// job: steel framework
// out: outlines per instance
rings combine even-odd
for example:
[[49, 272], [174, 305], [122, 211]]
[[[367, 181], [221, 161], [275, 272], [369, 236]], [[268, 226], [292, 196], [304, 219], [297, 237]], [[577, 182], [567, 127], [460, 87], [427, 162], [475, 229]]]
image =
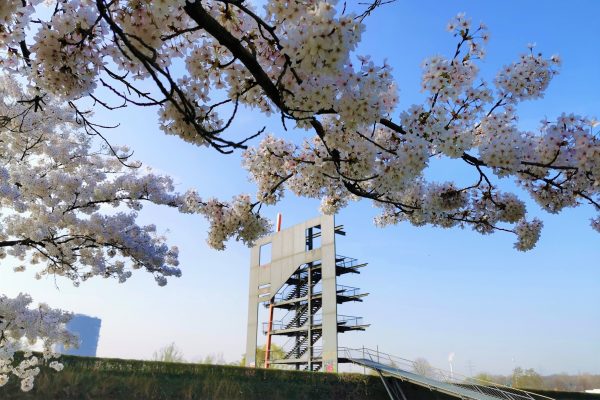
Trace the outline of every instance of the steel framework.
[[[251, 259], [246, 362], [248, 366], [256, 366], [258, 318], [258, 309], [262, 303], [269, 309], [269, 320], [262, 325], [262, 330], [266, 337], [265, 366], [286, 365], [294, 368], [315, 371], [338, 372], [337, 334], [345, 332], [364, 329], [369, 326], [363, 323], [362, 318], [337, 314], [337, 305], [348, 302], [360, 302], [367, 293], [363, 293], [357, 288], [337, 284], [337, 277], [350, 273], [359, 273], [366, 263], [361, 264], [352, 258], [336, 255], [335, 242], [336, 235], [345, 235], [342, 226], [335, 226], [334, 216], [321, 216], [261, 239], [253, 249]], [[272, 337], [288, 338], [283, 346], [284, 354], [275, 354], [271, 349]], [[269, 245], [271, 249], [271, 260], [261, 259], [261, 253]]]

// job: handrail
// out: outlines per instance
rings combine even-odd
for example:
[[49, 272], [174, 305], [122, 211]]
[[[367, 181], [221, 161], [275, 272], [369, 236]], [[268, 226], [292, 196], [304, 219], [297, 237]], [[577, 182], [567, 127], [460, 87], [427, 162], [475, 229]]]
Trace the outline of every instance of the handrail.
[[349, 297], [356, 296], [360, 294], [360, 288], [356, 287], [347, 286], [338, 284], [337, 286], [336, 284], [336, 289], [337, 295], [341, 295]]
[[[363, 325], [363, 317], [352, 316], [342, 315], [337, 315], [337, 322], [338, 324], [342, 324], [346, 326], [356, 326]], [[322, 324], [322, 316], [316, 316], [314, 320], [313, 321], [314, 325], [318, 325]]]
[[398, 357], [376, 350], [365, 348], [354, 349], [350, 348], [340, 347], [338, 350], [338, 357], [344, 357], [351, 361], [365, 359], [396, 369], [414, 373], [425, 377], [431, 379], [456, 385], [465, 389], [475, 390], [486, 395], [508, 400], [534, 400], [539, 399], [554, 400], [552, 398], [542, 395], [475, 378], [469, 377], [463, 375], [437, 368], [430, 367], [424, 372], [415, 361]]
[[[305, 297], [301, 296], [297, 297], [293, 295], [295, 291], [305, 291], [307, 288], [308, 280], [300, 286], [294, 285], [287, 285], [282, 288], [274, 297], [275, 302], [280, 302]], [[313, 288], [319, 283], [320, 279], [312, 282], [312, 286]], [[313, 295], [321, 293], [319, 292], [317, 293], [313, 292]]]
[[[337, 284], [336, 287], [336, 291], [337, 295], [340, 295], [350, 297], [357, 296], [361, 294], [361, 288]], [[288, 298], [290, 293], [294, 291], [286, 291], [280, 294], [276, 294], [274, 298], [276, 303], [280, 302], [297, 299], [302, 299], [303, 297], [297, 297]], [[313, 296], [320, 295], [322, 294], [322, 289], [312, 293]]]
[[[337, 323], [348, 327], [360, 326], [364, 324], [363, 317], [352, 316], [342, 315], [337, 315]], [[280, 330], [298, 328], [303, 327], [307, 321], [306, 321], [298, 327], [287, 327], [290, 321], [276, 320], [272, 320], [272, 330]], [[322, 315], [317, 315], [313, 317], [313, 325], [317, 326], [322, 324]], [[263, 323], [263, 332], [266, 332], [267, 323]]]
[[347, 326], [358, 326], [363, 324], [363, 317], [351, 316], [343, 315], [339, 315], [338, 314], [337, 319], [338, 324], [343, 324]]
[[336, 255], [336, 266], [339, 266], [348, 268], [352, 268], [359, 261], [355, 258], [349, 257], [337, 254]]
[[312, 354], [313, 358], [318, 358], [322, 356], [323, 351], [323, 347], [321, 346], [313, 346], [312, 350]]

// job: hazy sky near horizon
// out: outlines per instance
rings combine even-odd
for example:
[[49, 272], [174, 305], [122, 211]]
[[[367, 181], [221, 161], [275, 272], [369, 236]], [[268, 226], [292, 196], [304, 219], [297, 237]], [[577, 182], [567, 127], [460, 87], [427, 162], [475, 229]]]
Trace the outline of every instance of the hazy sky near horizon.
[[[363, 316], [371, 326], [366, 332], [340, 335], [340, 345], [378, 347], [383, 351], [407, 358], [425, 357], [435, 366], [447, 368], [449, 352], [455, 353], [454, 369], [465, 374], [483, 371], [507, 374], [516, 366], [531, 367], [544, 374], [589, 372], [600, 374], [600, 236], [588, 226], [594, 212], [587, 206], [553, 215], [542, 212], [533, 202], [527, 202], [530, 213], [541, 217], [545, 224], [540, 241], [534, 250], [523, 254], [513, 249], [514, 236], [502, 233], [482, 236], [469, 230], [413, 227], [405, 224], [379, 230], [371, 222], [378, 211], [364, 201], [350, 205], [336, 216], [337, 223], [345, 225], [348, 235], [338, 241], [338, 252], [369, 263], [360, 276], [340, 279], [339, 283], [360, 287], [371, 294], [361, 304], [341, 306], [340, 313]], [[170, 280], [166, 287], [158, 288], [151, 276], [138, 270], [126, 284], [96, 278], [76, 288], [62, 279], [33, 280], [34, 269], [17, 275], [5, 260], [0, 271], [0, 292], [10, 296], [25, 291], [37, 301], [103, 319], [98, 356], [149, 359], [155, 350], [174, 341], [191, 361], [220, 352], [227, 361], [237, 360], [245, 350], [249, 249], [232, 241], [222, 253], [211, 249], [205, 244], [207, 224], [202, 218], [156, 207], [146, 207], [140, 215], [143, 223], [154, 223], [179, 247], [183, 278]], [[420, 65], [424, 58], [436, 54], [451, 55], [456, 41], [445, 29], [448, 20], [463, 10], [475, 23], [486, 22], [491, 34], [486, 58], [481, 65], [483, 76], [491, 80], [499, 68], [517, 59], [531, 41], [546, 55], [559, 54], [563, 60], [561, 71], [551, 84], [544, 99], [522, 103], [518, 108], [523, 129], [535, 129], [544, 117], [552, 119], [564, 112], [600, 117], [600, 34], [597, 23], [600, 2], [594, 1], [501, 1], [423, 1], [399, 1], [383, 7], [366, 20], [367, 28], [357, 54], [370, 54], [376, 63], [388, 59], [400, 90], [400, 110], [420, 101]], [[130, 145], [136, 157], [147, 165], [174, 176], [179, 191], [194, 186], [203, 197], [215, 196], [226, 199], [240, 192], [255, 193], [240, 165], [240, 154], [222, 156], [211, 150], [193, 147], [159, 131], [155, 111], [131, 108], [110, 114], [99, 111], [97, 116], [122, 125], [109, 133], [111, 142]], [[317, 215], [319, 202], [287, 196], [278, 206], [265, 208], [265, 215], [272, 218], [282, 211], [284, 228]], [[231, 129], [242, 137], [266, 125], [269, 132], [282, 133], [278, 120], [244, 110]], [[428, 175], [439, 180], [472, 179], [472, 172], [443, 160], [437, 160]], [[289, 131], [287, 136], [303, 134]], [[514, 187], [507, 181], [504, 188]]]

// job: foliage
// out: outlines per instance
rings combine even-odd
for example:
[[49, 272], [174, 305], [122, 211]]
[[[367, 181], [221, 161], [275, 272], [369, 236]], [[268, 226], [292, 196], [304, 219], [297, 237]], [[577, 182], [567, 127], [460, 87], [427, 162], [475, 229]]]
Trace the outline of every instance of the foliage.
[[511, 382], [510, 381], [510, 377], [506, 377], [502, 376], [489, 374], [489, 373], [482, 372], [480, 373], [479, 373], [473, 377], [474, 379], [486, 382], [494, 383], [506, 386], [510, 386]]
[[[222, 353], [218, 353], [214, 354], [210, 353], [212, 354], [208, 354], [203, 358], [202, 358], [197, 362], [201, 364], [216, 365], [226, 365], [228, 364], [225, 360]], [[237, 363], [233, 363], [230, 365], [237, 365]]]
[[[21, 272], [30, 267], [37, 268], [37, 278], [47, 275], [62, 276], [72, 280], [75, 285], [92, 277], [115, 278], [124, 283], [131, 275], [131, 269], [144, 269], [153, 274], [159, 285], [165, 285], [167, 276], [180, 276], [177, 247], [167, 247], [164, 238], [153, 225], [137, 226], [137, 213], [146, 202], [185, 210], [184, 197], [175, 192], [171, 178], [125, 166], [127, 147], [95, 147], [90, 137], [78, 129], [71, 110], [52, 98], [28, 101], [38, 90], [31, 88], [24, 88], [13, 79], [0, 76], [0, 110], [2, 139], [0, 143], [2, 166], [0, 170], [0, 202], [5, 211], [0, 217], [0, 257], [10, 256], [21, 262], [14, 270]], [[105, 205], [118, 209], [110, 213]]]
[[154, 353], [152, 358], [154, 361], [167, 362], [177, 363], [181, 363], [185, 362], [184, 356], [180, 349], [176, 346], [174, 342], [168, 345], [163, 347], [155, 352]]
[[[262, 345], [257, 347], [256, 354], [256, 367], [261, 368], [265, 366], [266, 345]], [[270, 359], [274, 360], [279, 359], [283, 359], [286, 353], [282, 347], [276, 344], [272, 343], [270, 350], [270, 355], [271, 353]], [[246, 356], [245, 353], [239, 363], [238, 362], [239, 366], [246, 366]]]
[[508, 386], [512, 385], [516, 387], [527, 389], [535, 389], [551, 391], [580, 392], [600, 387], [600, 375], [594, 375], [585, 373], [581, 373], [576, 375], [560, 374], [555, 374], [542, 376], [538, 372], [531, 368], [527, 369], [516, 367], [512, 374], [507, 376], [499, 375], [492, 375], [484, 372], [477, 374], [474, 378], [483, 380]]
[[[33, 310], [29, 307], [32, 301], [28, 295], [19, 294], [16, 298], [12, 299], [0, 294], [0, 387], [6, 385], [11, 374], [20, 379], [21, 390], [26, 392], [32, 389], [35, 378], [40, 372], [40, 366], [46, 365], [57, 371], [63, 370], [63, 365], [57, 361], [51, 359], [59, 357], [53, 350], [53, 346], [58, 343], [64, 344], [68, 346], [76, 343], [75, 337], [65, 330], [65, 324], [71, 319], [71, 314], [50, 308], [43, 303]], [[17, 357], [16, 352], [21, 350], [24, 343], [34, 344], [39, 338], [43, 339], [43, 352], [41, 356], [25, 353]]]
[[[480, 81], [478, 62], [484, 55], [489, 35], [485, 25], [474, 26], [463, 13], [453, 18], [446, 28], [458, 41], [450, 56], [433, 56], [424, 61], [422, 87], [427, 95], [425, 102], [397, 111], [397, 90], [389, 64], [377, 65], [368, 57], [355, 54], [369, 15], [386, 2], [374, 1], [362, 12], [352, 13], [334, 0], [268, 1], [262, 11], [243, 1], [210, 0], [145, 2], [124, 0], [86, 0], [56, 1], [47, 18], [39, 15], [43, 0], [10, 1], [0, 9], [5, 34], [0, 36], [0, 42], [14, 50], [5, 52], [3, 71], [21, 74], [37, 88], [29, 101], [51, 97], [70, 103], [85, 130], [94, 127], [81, 110], [91, 98], [96, 106], [109, 110], [131, 106], [155, 107], [163, 131], [198, 146], [209, 147], [223, 153], [244, 149], [245, 167], [259, 188], [255, 203], [245, 194], [228, 203], [190, 193], [186, 201], [187, 209], [204, 214], [211, 223], [208, 241], [212, 247], [223, 249], [225, 240], [233, 237], [250, 243], [270, 226], [256, 214], [263, 204], [275, 204], [287, 189], [298, 195], [322, 199], [322, 212], [334, 213], [353, 199], [368, 198], [383, 211], [376, 221], [379, 226], [407, 221], [418, 226], [429, 224], [444, 227], [469, 226], [484, 235], [500, 229], [516, 234], [518, 251], [532, 249], [540, 236], [541, 220], [527, 220], [525, 204], [516, 195], [500, 191], [495, 178], [511, 177], [545, 209], [553, 213], [585, 203], [599, 210], [600, 147], [593, 120], [566, 113], [542, 123], [538, 132], [519, 131], [516, 107], [521, 101], [541, 98], [561, 64], [559, 56], [546, 57], [530, 48], [514, 62], [501, 68], [493, 82]], [[267, 114], [278, 114], [285, 130], [288, 123], [309, 134], [301, 144], [268, 134], [256, 147], [248, 148], [248, 140], [263, 135], [264, 129], [239, 142], [227, 131], [242, 105]], [[424, 178], [431, 156], [443, 156], [473, 168], [474, 184], [463, 187], [451, 182], [429, 182]], [[600, 231], [600, 219], [594, 219], [591, 226]], [[171, 68], [177, 63], [186, 68]]]
[[434, 369], [428, 361], [424, 358], [418, 358], [413, 361], [413, 372], [420, 375], [427, 377], [434, 377], [435, 372]]
[[[0, 217], [0, 258], [11, 257], [20, 263], [14, 268], [17, 273], [35, 267], [38, 280], [46, 275], [61, 276], [71, 280], [75, 286], [93, 277], [115, 278], [122, 282], [126, 281], [135, 269], [144, 269], [153, 275], [160, 286], [166, 284], [166, 276], [180, 276], [177, 247], [169, 247], [154, 225], [141, 226], [137, 224], [137, 212], [145, 202], [174, 207], [186, 211], [184, 196], [175, 193], [170, 178], [126, 166], [125, 148], [95, 148], [90, 137], [78, 130], [76, 122], [71, 120], [73, 111], [53, 99], [26, 100], [38, 92], [31, 88], [24, 88], [13, 79], [0, 76], [0, 161], [0, 201], [3, 211]], [[20, 338], [26, 337], [30, 345], [41, 339], [46, 350], [45, 359], [49, 357], [51, 346], [60, 343], [69, 345], [70, 337], [63, 328], [71, 315], [42, 304], [35, 309], [28, 309], [31, 299], [24, 294], [14, 299], [1, 296], [0, 339], [0, 386], [6, 383], [9, 371], [22, 379], [24, 390], [29, 390], [38, 371], [36, 358], [14, 366], [13, 352], [21, 348]], [[61, 364], [51, 363], [58, 371]], [[106, 206], [118, 209], [112, 213]]]
[[543, 381], [541, 375], [531, 368], [527, 369], [523, 369], [520, 367], [516, 367], [513, 372], [511, 382], [512, 386], [518, 388], [541, 389], [543, 388]]

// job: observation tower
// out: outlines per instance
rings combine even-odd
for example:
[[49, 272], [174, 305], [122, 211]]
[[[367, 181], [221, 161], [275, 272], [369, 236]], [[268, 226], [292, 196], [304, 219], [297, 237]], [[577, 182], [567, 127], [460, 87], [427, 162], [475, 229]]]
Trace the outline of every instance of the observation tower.
[[[355, 259], [336, 254], [336, 235], [346, 235], [342, 226], [336, 226], [334, 216], [321, 216], [280, 231], [280, 219], [278, 219], [278, 231], [271, 235], [261, 238], [251, 250], [251, 257], [246, 355], [246, 366], [255, 366], [259, 364], [257, 358], [257, 341], [260, 329], [266, 337], [264, 366], [268, 368], [275, 365], [313, 371], [338, 372], [338, 364], [346, 359], [338, 359], [338, 334], [350, 331], [364, 331], [369, 325], [363, 324], [362, 317], [338, 315], [338, 305], [349, 302], [360, 302], [369, 293], [363, 293], [357, 288], [337, 284], [337, 278], [346, 274], [358, 274], [367, 263], [360, 263]], [[274, 339], [282, 343], [283, 354], [271, 351], [271, 344]], [[262, 305], [267, 308], [266, 322], [258, 321]]]

